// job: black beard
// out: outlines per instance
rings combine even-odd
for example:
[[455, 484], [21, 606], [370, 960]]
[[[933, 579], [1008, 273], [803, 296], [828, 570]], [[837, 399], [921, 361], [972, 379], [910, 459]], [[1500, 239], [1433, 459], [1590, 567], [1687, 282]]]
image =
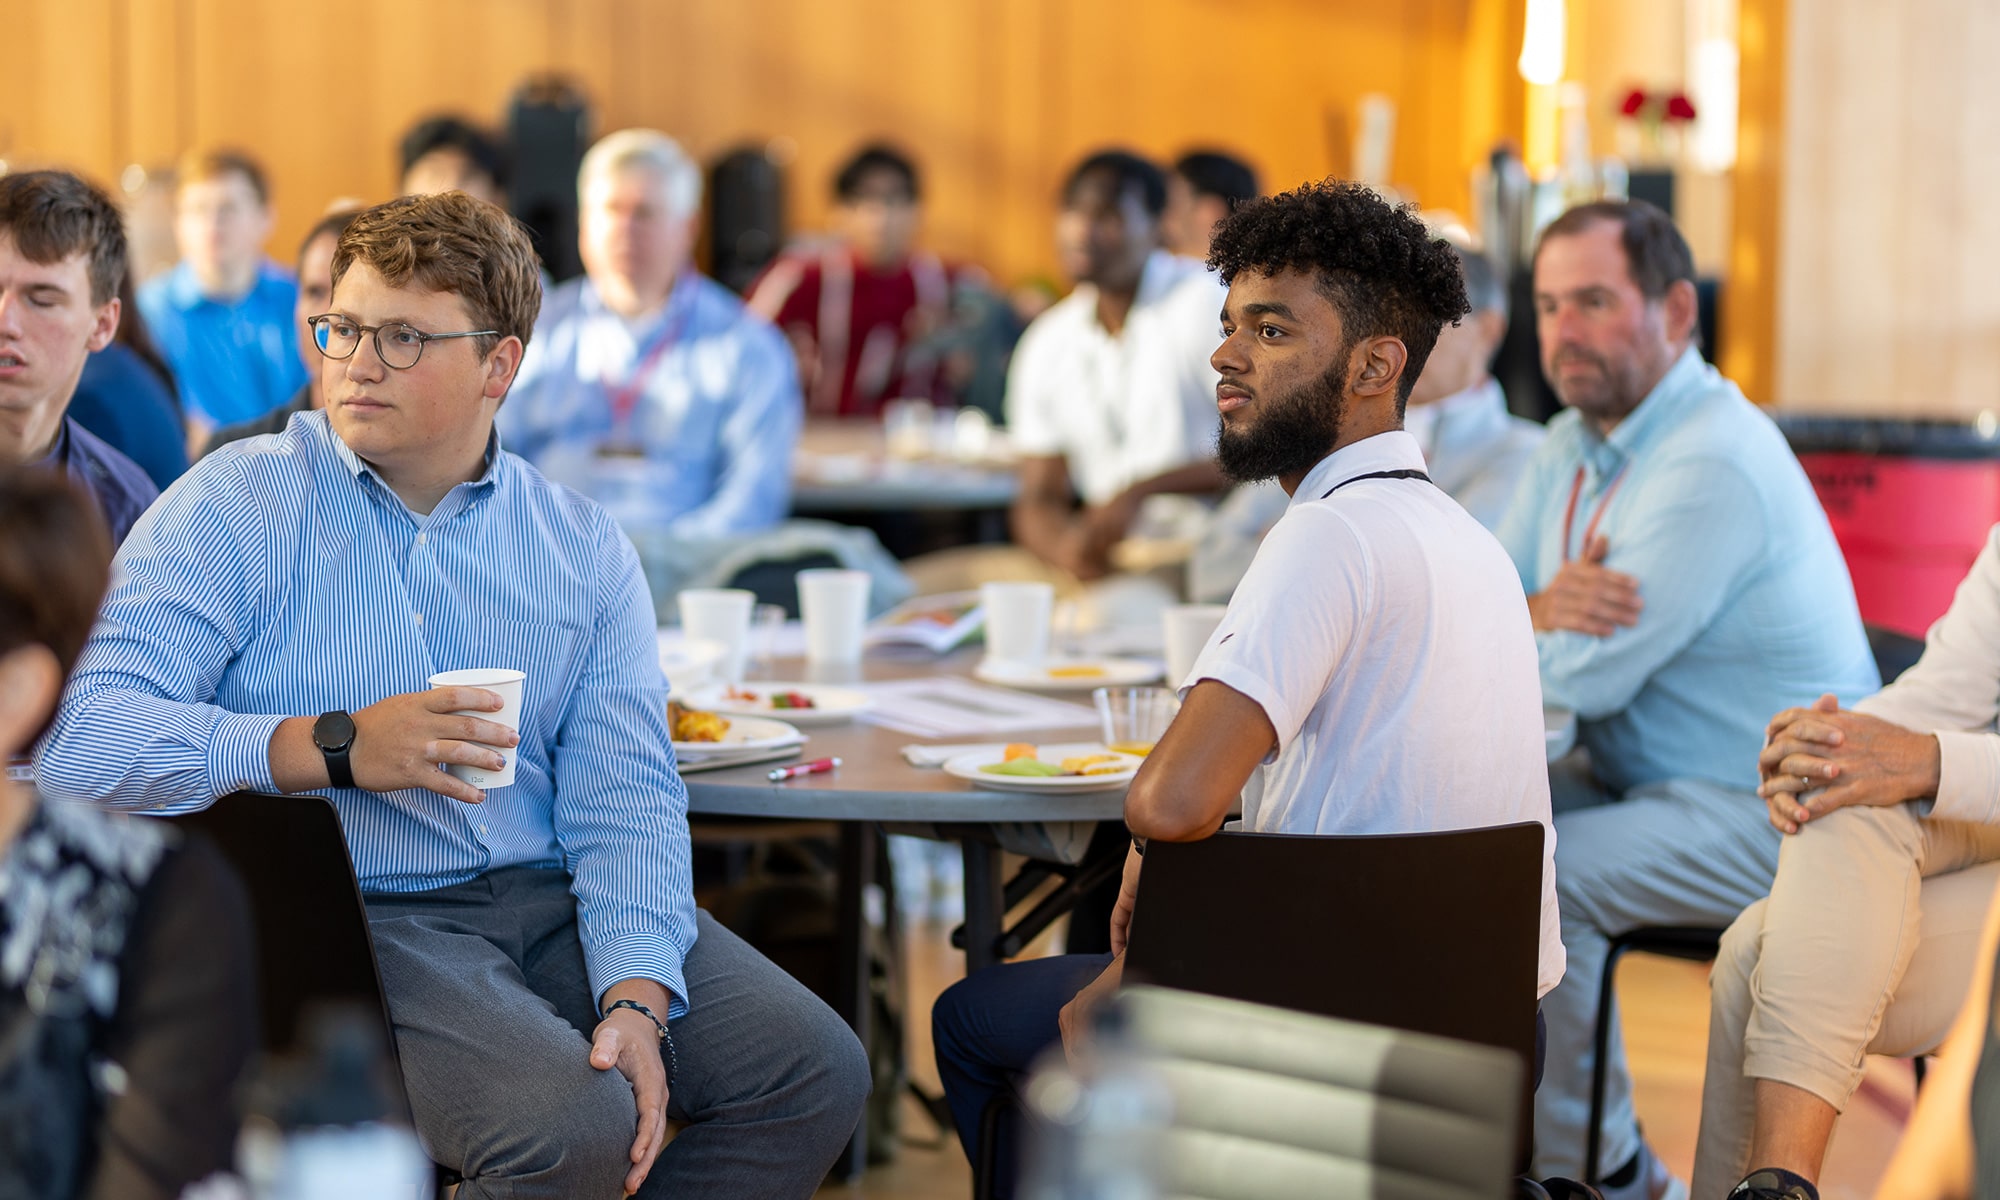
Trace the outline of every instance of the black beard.
[[1321, 376], [1286, 393], [1260, 396], [1251, 401], [1257, 416], [1247, 429], [1235, 432], [1225, 418], [1218, 427], [1217, 461], [1223, 473], [1238, 484], [1291, 475], [1303, 475], [1325, 457], [1337, 440], [1344, 415], [1344, 382], [1346, 363], [1344, 354], [1337, 366]]

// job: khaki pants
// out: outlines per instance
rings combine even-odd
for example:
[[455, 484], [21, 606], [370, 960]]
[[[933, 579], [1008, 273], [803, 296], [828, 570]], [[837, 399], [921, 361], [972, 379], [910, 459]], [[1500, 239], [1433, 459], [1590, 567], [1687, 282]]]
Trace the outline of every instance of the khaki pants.
[[1784, 840], [1771, 895], [1744, 911], [1727, 932], [1711, 980], [1711, 1024], [1692, 1196], [1724, 1196], [1755, 1164], [1747, 1162], [1753, 1129], [1755, 1082], [1764, 1078], [1800, 1088], [1842, 1110], [1861, 1080], [1866, 1053], [1905, 1056], [1933, 1050], [1948, 1030], [1965, 996], [1985, 915], [2000, 877], [2000, 827], [1920, 818], [1913, 803], [1885, 807], [1849, 807], [1820, 818]]

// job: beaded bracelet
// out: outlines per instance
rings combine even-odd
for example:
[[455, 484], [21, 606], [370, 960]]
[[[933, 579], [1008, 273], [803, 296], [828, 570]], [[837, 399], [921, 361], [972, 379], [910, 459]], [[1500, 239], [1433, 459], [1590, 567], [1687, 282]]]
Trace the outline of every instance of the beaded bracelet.
[[670, 1088], [677, 1074], [677, 1056], [667, 1025], [646, 1005], [628, 998], [615, 1001], [606, 1008], [604, 1015], [608, 1017], [610, 1013], [619, 1009], [630, 1009], [643, 1015], [655, 1024], [660, 1045], [664, 1048], [668, 1084]]

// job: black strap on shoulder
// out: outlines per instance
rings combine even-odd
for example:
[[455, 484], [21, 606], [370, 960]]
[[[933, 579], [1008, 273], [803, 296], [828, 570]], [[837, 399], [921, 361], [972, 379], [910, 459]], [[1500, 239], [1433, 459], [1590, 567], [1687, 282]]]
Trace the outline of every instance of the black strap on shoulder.
[[1425, 471], [1412, 469], [1402, 469], [1369, 473], [1356, 476], [1337, 484], [1322, 495], [1322, 499], [1329, 497], [1336, 491], [1355, 482], [1372, 479], [1414, 479], [1430, 483], [1431, 479]]

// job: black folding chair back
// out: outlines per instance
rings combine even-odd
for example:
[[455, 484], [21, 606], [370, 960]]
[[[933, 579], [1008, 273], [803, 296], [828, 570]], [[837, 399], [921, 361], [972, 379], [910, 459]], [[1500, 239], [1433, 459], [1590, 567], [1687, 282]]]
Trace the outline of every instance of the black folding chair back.
[[330, 802], [319, 795], [280, 795], [240, 792], [219, 799], [206, 810], [171, 819], [201, 833], [216, 845], [242, 878], [252, 903], [265, 1051], [283, 1054], [301, 1047], [312, 1011], [323, 1006], [349, 1005], [380, 1014], [386, 1047], [393, 1055], [395, 1044], [365, 911], [338, 815]]
[[1516, 1053], [1524, 1065], [1521, 1129], [1526, 1136], [1536, 1049], [1537, 973], [1542, 900], [1543, 826], [1530, 822], [1498, 827], [1407, 835], [1317, 836], [1225, 833], [1194, 843], [1149, 844], [1125, 962], [1125, 979], [1500, 1047]]

